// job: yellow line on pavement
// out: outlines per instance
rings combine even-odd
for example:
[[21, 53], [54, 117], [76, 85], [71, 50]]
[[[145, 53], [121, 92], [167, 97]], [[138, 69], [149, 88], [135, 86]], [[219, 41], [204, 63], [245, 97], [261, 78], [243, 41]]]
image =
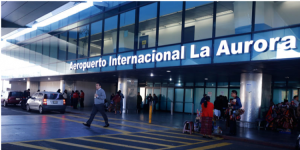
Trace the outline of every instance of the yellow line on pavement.
[[107, 150], [105, 149], [94, 147], [84, 145], [72, 143], [60, 141], [55, 140], [51, 139], [49, 140], [44, 140], [49, 142], [56, 143], [66, 145], [73, 146], [77, 147], [90, 149], [97, 150]]
[[97, 140], [89, 139], [78, 137], [76, 138], [72, 138], [75, 139], [82, 140], [92, 142], [100, 143], [112, 145], [116, 146], [125, 147], [137, 149], [144, 150], [150, 150], [152, 149], [145, 148], [134, 146], [127, 145], [115, 143], [104, 141]]
[[40, 146], [33, 145], [19, 142], [16, 142], [12, 143], [8, 143], [10, 144], [24, 147], [37, 149], [42, 150], [56, 150], [54, 149], [48, 148]]
[[[95, 123], [93, 126], [100, 128], [114, 131], [124, 133], [122, 134], [126, 134], [130, 133], [130, 132], [117, 129], [109, 127], [106, 128], [99, 125], [95, 125]], [[49, 115], [49, 117], [55, 118], [63, 120], [65, 120], [73, 122], [81, 123], [82, 125], [83, 122], [75, 120], [64, 118], [60, 117], [52, 116]]]
[[190, 150], [206, 150], [220, 147], [224, 146], [231, 145], [231, 143], [227, 143], [223, 142], [225, 143], [221, 143], [209, 145], [195, 148], [189, 149]]
[[[165, 133], [169, 134], [167, 133], [171, 134], [182, 135], [180, 136], [184, 135], [196, 137], [200, 137], [199, 138], [203, 135], [198, 133], [188, 134], [183, 134], [181, 130], [181, 133], [170, 132], [164, 131], [158, 131], [161, 132]], [[214, 137], [212, 138], [215, 140], [221, 140], [224, 138]]]
[[[155, 130], [146, 128], [140, 127], [129, 125], [118, 123], [113, 122], [109, 122], [109, 124], [113, 124], [123, 126], [132, 127], [130, 128], [135, 128], [148, 131], [157, 131], [159, 130]], [[86, 119], [90, 119], [89, 118], [76, 116], [74, 115], [68, 115], [70, 116], [78, 118]], [[97, 119], [93, 119], [96, 121], [105, 122], [105, 121]]]
[[159, 134], [157, 134], [145, 132], [145, 133], [142, 134], [147, 134], [152, 135], [166, 137], [175, 138], [188, 140], [197, 141], [202, 141], [202, 142], [207, 140], [202, 140], [198, 139], [188, 138], [178, 136], [174, 136]]
[[105, 135], [101, 135], [98, 137], [102, 137], [109, 138], [119, 140], [127, 141], [134, 142], [147, 144], [160, 146], [165, 147], [172, 148], [175, 146], [169, 145], [156, 143], [144, 141], [135, 140], [122, 138], [114, 137], [107, 135], [103, 136]]
[[183, 144], [189, 144], [191, 143], [179, 141], [170, 140], [157, 138], [151, 137], [142, 136], [136, 135], [127, 134], [126, 136], [129, 136], [143, 138], [150, 139], [162, 141], [171, 142]]
[[[191, 143], [184, 145], [174, 146], [174, 148], [179, 148], [180, 147], [194, 145], [204, 143], [206, 142], [197, 142], [195, 143]], [[160, 149], [155, 149], [158, 150], [165, 150], [170, 148], [162, 148]], [[208, 141], [207, 140], [207, 142], [208, 142]]]
[[[143, 124], [151, 126], [155, 126], [160, 127], [172, 129], [176, 129], [176, 128], [165, 126], [153, 124], [146, 123], [141, 121], [141, 122], [127, 120], [114, 118], [109, 118], [109, 120], [118, 120], [128, 122], [134, 123]], [[104, 118], [101, 116], [97, 116], [95, 117]]]

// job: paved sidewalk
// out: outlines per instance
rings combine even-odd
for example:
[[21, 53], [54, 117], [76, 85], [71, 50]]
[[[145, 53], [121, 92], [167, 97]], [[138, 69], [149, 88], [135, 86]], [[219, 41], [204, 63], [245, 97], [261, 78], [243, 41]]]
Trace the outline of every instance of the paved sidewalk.
[[[239, 141], [243, 141], [255, 144], [267, 145], [268, 146], [279, 147], [287, 149], [292, 149], [295, 147], [296, 139], [298, 135], [296, 133], [288, 134], [282, 134], [278, 132], [274, 131], [269, 131], [253, 129], [243, 128], [238, 128], [237, 136], [226, 136], [230, 129], [225, 127], [225, 121], [217, 121], [217, 125], [221, 127], [223, 131], [222, 137], [226, 139]], [[196, 116], [194, 115], [179, 113], [174, 113], [173, 116], [168, 112], [154, 112], [152, 116], [152, 124], [154, 124], [176, 128], [182, 130], [184, 121], [189, 120], [194, 121]], [[143, 122], [148, 123], [149, 115], [147, 112], [142, 112], [139, 114], [135, 113], [129, 114], [116, 115], [112, 112], [107, 112], [108, 118], [116, 118], [133, 121], [139, 121]], [[80, 108], [76, 110], [68, 106], [66, 111], [68, 113], [91, 114], [91, 107], [84, 108]], [[99, 113], [98, 116], [102, 116]]]

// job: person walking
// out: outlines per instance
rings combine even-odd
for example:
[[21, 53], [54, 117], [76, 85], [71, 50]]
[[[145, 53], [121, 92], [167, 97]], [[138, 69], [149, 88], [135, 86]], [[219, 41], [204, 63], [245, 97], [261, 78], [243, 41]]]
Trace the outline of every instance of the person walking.
[[84, 94], [83, 90], [81, 90], [80, 97], [80, 104], [81, 108], [84, 108]]
[[78, 101], [79, 95], [78, 94], [78, 90], [76, 90], [73, 94], [73, 109], [77, 109]]
[[142, 100], [142, 96], [141, 98], [140, 92], [138, 92], [137, 97], [137, 109], [139, 113], [141, 109]]
[[[240, 98], [237, 96], [237, 92], [236, 90], [232, 90], [231, 95], [232, 98], [233, 96], [233, 100], [231, 101], [231, 105], [229, 106], [232, 110], [232, 111], [240, 109], [242, 106]], [[231, 136], [235, 136], [236, 134], [236, 118], [230, 118], [229, 123], [230, 131], [229, 135]]]
[[113, 101], [115, 105], [115, 113], [116, 115], [118, 110], [120, 112], [120, 116], [122, 114], [120, 108], [120, 104], [122, 97], [121, 99], [121, 94], [119, 90], [115, 96], [114, 95]]
[[211, 137], [212, 131], [212, 127], [213, 111], [214, 107], [213, 103], [210, 102], [210, 97], [208, 96], [206, 96], [204, 101], [201, 106], [202, 107], [201, 126], [201, 134], [202, 134], [204, 138], [213, 138]]
[[94, 104], [92, 110], [92, 112], [89, 119], [86, 123], [84, 123], [82, 124], [88, 127], [90, 127], [91, 124], [94, 118], [98, 111], [99, 112], [100, 112], [102, 116], [105, 121], [105, 125], [102, 127], [108, 127], [109, 125], [107, 116], [105, 112], [105, 107], [104, 102], [106, 98], [106, 96], [105, 92], [101, 87], [100, 83], [98, 83], [100, 82], [96, 83], [96, 92], [94, 96]]

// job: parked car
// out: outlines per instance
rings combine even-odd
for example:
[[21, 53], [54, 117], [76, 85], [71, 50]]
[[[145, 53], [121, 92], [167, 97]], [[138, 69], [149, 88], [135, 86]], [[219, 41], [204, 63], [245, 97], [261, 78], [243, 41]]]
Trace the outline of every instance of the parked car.
[[23, 96], [23, 92], [19, 91], [8, 91], [4, 93], [1, 97], [1, 105], [2, 103], [5, 108], [6, 106], [11, 104], [15, 105], [20, 103], [22, 100]]
[[38, 92], [34, 94], [27, 100], [26, 106], [26, 110], [29, 111], [34, 110], [38, 110], [41, 114], [47, 111], [58, 111], [63, 114], [64, 113], [65, 113], [66, 106], [66, 102], [61, 93], [53, 92]]

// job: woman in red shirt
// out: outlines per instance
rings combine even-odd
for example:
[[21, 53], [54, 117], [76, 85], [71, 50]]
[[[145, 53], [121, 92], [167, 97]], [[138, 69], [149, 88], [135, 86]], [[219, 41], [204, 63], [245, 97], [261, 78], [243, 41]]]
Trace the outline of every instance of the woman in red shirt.
[[213, 111], [214, 107], [213, 103], [210, 102], [210, 98], [211, 97], [207, 96], [204, 103], [202, 103], [202, 108], [201, 129], [201, 133], [203, 136], [204, 137], [213, 138], [211, 137], [212, 131], [212, 127]]
[[78, 102], [79, 94], [77, 93], [79, 93], [77, 89], [73, 94], [73, 109], [77, 109]]

